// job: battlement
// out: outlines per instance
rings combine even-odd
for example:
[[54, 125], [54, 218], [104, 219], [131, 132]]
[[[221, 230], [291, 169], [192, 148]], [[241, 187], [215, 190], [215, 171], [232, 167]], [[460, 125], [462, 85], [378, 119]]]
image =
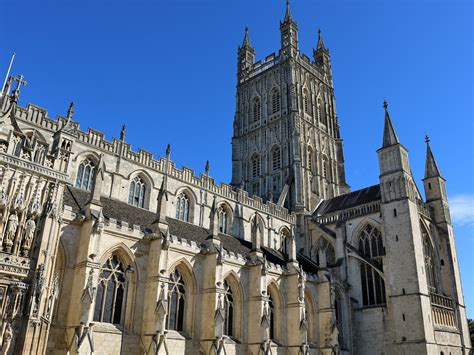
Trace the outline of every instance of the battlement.
[[[239, 189], [235, 190], [232, 186], [224, 183], [217, 185], [214, 179], [205, 174], [201, 174], [196, 177], [194, 170], [184, 166], [177, 168], [175, 162], [162, 157], [155, 159], [152, 153], [140, 148], [137, 152], [133, 151], [130, 144], [121, 140], [114, 138], [110, 141], [107, 141], [103, 132], [90, 128], [86, 132], [80, 130], [80, 124], [76, 121], [70, 120], [68, 124], [76, 138], [76, 141], [93, 147], [107, 153], [120, 156], [125, 159], [149, 169], [165, 174], [176, 179], [206, 190], [214, 194], [240, 203], [258, 210], [264, 213], [269, 214], [291, 223], [295, 223], [296, 217], [285, 208], [279, 206], [271, 202], [265, 202], [259, 197], [249, 197], [247, 192]], [[55, 119], [48, 117], [48, 111], [38, 106], [29, 103], [26, 108], [21, 107], [17, 107], [15, 114], [16, 119], [31, 124], [35, 125], [44, 129], [50, 131], [51, 135], [62, 128], [67, 123], [68, 119], [60, 115]], [[273, 60], [275, 56], [269, 56], [269, 60]]]

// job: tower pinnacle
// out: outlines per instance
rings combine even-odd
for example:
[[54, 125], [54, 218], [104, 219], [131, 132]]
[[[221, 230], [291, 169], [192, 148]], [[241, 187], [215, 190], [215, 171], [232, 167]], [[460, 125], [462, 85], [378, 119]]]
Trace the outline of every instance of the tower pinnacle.
[[251, 44], [248, 33], [248, 26], [246, 26], [245, 29], [245, 33], [242, 45], [242, 47], [247, 47], [245, 46], [251, 47]]
[[323, 38], [321, 33], [321, 29], [318, 28], [318, 35], [317, 50], [326, 49], [325, 46]]
[[285, 13], [284, 22], [289, 21], [293, 21], [292, 14], [291, 16], [290, 4], [289, 0], [286, 0], [286, 8]]
[[384, 100], [384, 104], [383, 105], [385, 112], [384, 132], [383, 139], [383, 146], [381, 147], [386, 147], [400, 143], [397, 135], [393, 126], [393, 124], [388, 111], [388, 104], [386, 100]]
[[425, 175], [424, 177], [425, 179], [433, 177], [442, 177], [439, 169], [431, 149], [430, 144], [430, 140], [428, 136], [426, 134], [425, 141], [426, 145], [427, 143], [426, 163], [425, 168]]

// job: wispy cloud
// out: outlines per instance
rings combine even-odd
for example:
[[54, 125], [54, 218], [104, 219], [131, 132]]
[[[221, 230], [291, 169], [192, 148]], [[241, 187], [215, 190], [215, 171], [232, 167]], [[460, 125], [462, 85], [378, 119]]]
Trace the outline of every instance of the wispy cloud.
[[462, 226], [474, 226], [474, 194], [461, 194], [459, 195], [455, 195], [449, 199], [451, 215], [452, 217], [453, 223]]

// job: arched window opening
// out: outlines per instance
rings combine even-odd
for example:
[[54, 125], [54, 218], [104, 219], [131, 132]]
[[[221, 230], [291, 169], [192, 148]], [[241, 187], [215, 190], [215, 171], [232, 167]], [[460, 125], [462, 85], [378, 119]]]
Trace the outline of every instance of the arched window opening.
[[335, 311], [336, 324], [338, 331], [338, 338], [339, 344], [343, 345], [343, 323], [342, 300], [340, 295], [336, 291], [335, 300], [335, 305], [334, 303]]
[[95, 163], [89, 158], [84, 159], [79, 165], [77, 174], [75, 187], [88, 191], [91, 191], [92, 187], [92, 183], [94, 179], [95, 169]]
[[187, 195], [183, 192], [182, 192], [178, 194], [176, 205], [176, 219], [181, 220], [187, 222], [189, 221], [189, 199]]
[[304, 112], [309, 114], [310, 112], [310, 103], [308, 91], [305, 89], [304, 88], [303, 94], [303, 98]]
[[278, 90], [274, 90], [272, 94], [272, 113], [276, 113], [280, 111], [280, 94]]
[[422, 228], [422, 237], [423, 245], [424, 261], [425, 265], [427, 282], [428, 286], [430, 292], [436, 292], [436, 288], [435, 273], [434, 263], [435, 259], [434, 252], [431, 242], [430, 237], [424, 228]]
[[[380, 275], [369, 265], [365, 263], [361, 263], [360, 267], [362, 287], [363, 306], [378, 305], [386, 304], [385, 287], [384, 282]], [[379, 230], [368, 223], [359, 234], [359, 252], [381, 271], [383, 271], [383, 258], [385, 255], [385, 249], [383, 243], [382, 236]]]
[[275, 306], [274, 301], [271, 294], [269, 294], [268, 307], [269, 317], [270, 321], [269, 338], [273, 340], [276, 338], [276, 331], [275, 312]]
[[273, 171], [276, 171], [280, 169], [281, 167], [281, 151], [279, 147], [275, 147], [272, 152], [272, 165]]
[[258, 178], [260, 174], [260, 157], [257, 155], [255, 155], [252, 159], [252, 177], [254, 178]]
[[130, 185], [129, 198], [129, 204], [137, 207], [144, 208], [144, 204], [146, 188], [146, 185], [142, 177], [138, 176], [136, 176], [132, 181]]
[[186, 287], [180, 272], [176, 269], [170, 276], [169, 280], [168, 291], [168, 306], [167, 325], [167, 329], [171, 330], [180, 331], [184, 331], [184, 318], [186, 295]]
[[224, 282], [224, 318], [225, 316], [224, 325], [224, 334], [228, 336], [234, 336], [234, 296], [231, 288], [226, 279]]
[[122, 262], [116, 255], [112, 255], [102, 266], [100, 271], [96, 297], [96, 303], [94, 313], [94, 320], [100, 322], [116, 324], [121, 324], [123, 320], [124, 299], [126, 290], [126, 285], [125, 270]]
[[226, 234], [228, 234], [228, 221], [229, 223], [228, 213], [225, 207], [221, 205], [218, 209], [218, 218], [219, 232]]
[[308, 147], [308, 152], [307, 156], [308, 164], [308, 168], [311, 173], [313, 172], [313, 153], [311, 147]]
[[253, 109], [253, 121], [256, 122], [260, 121], [261, 115], [261, 103], [259, 98], [257, 98], [254, 100]]

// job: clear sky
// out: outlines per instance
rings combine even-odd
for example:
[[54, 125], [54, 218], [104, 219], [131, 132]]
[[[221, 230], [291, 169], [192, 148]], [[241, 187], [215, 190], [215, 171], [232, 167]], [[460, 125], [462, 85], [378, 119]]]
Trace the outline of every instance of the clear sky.
[[[142, 148], [163, 156], [167, 143], [172, 145], [172, 159], [201, 173], [208, 158], [211, 163], [211, 174], [219, 181], [229, 182], [231, 174], [231, 139], [235, 100], [237, 46], [241, 44], [246, 24], [258, 60], [279, 49], [279, 24], [284, 12], [284, 0], [55, 1], [0, 1], [0, 73], [3, 80], [12, 51], [18, 53], [12, 72], [24, 74], [29, 84], [22, 91], [20, 104], [32, 103], [48, 109], [50, 117], [66, 113], [70, 100], [75, 101], [76, 117], [84, 130], [90, 127], [103, 131], [108, 139], [118, 136], [123, 122], [128, 126], [126, 139], [135, 149]], [[310, 57], [315, 46], [319, 26], [331, 52], [338, 112], [345, 149], [347, 179], [353, 190], [379, 182], [376, 150], [381, 146], [383, 123], [383, 98], [387, 99], [394, 124], [401, 141], [409, 150], [412, 169], [420, 188], [424, 170], [425, 151], [424, 136], [430, 134], [432, 148], [442, 173], [447, 180], [468, 314], [474, 319], [474, 212], [473, 5], [471, 0], [365, 0], [340, 1], [322, 0], [291, 0], [292, 13], [299, 26], [300, 49]]]

